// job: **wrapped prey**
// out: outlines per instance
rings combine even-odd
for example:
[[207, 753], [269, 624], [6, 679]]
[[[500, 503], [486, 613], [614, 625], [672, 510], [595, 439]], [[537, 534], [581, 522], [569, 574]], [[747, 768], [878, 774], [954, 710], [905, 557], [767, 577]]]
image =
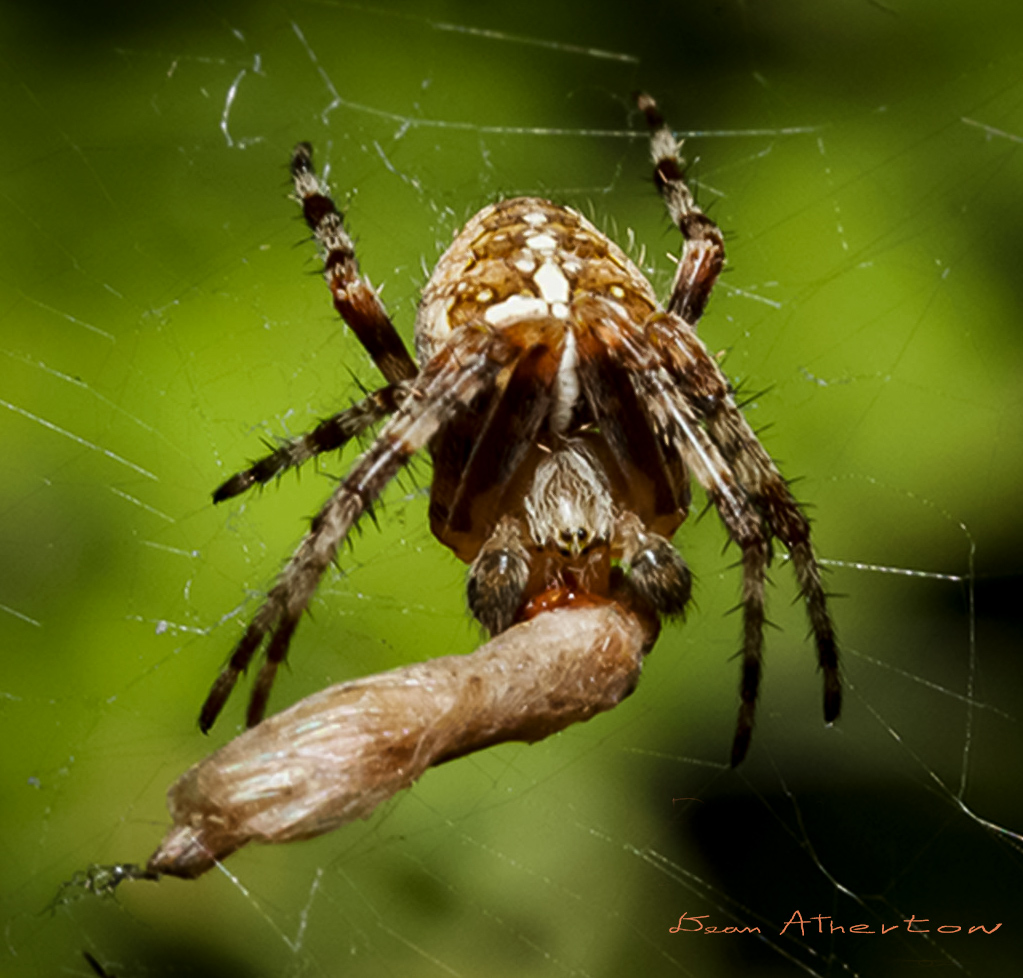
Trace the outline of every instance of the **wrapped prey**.
[[535, 742], [615, 706], [635, 689], [645, 656], [657, 635], [656, 617], [619, 603], [582, 603], [548, 609], [496, 636], [472, 654], [440, 657], [328, 688], [259, 723], [192, 767], [167, 792], [173, 825], [148, 863], [145, 873], [195, 878], [249, 842], [278, 843], [315, 837], [370, 814], [380, 804], [411, 785], [430, 767], [505, 741]]

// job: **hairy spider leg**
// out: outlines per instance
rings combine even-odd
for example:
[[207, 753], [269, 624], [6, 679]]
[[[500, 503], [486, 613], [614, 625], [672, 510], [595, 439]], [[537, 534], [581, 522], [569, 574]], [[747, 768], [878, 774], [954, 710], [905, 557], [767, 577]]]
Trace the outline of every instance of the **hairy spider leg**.
[[[824, 718], [829, 724], [839, 717], [841, 706], [841, 684], [834, 628], [827, 610], [820, 569], [810, 542], [809, 523], [782, 477], [736, 405], [729, 384], [694, 331], [725, 261], [721, 230], [698, 208], [685, 182], [679, 147], [652, 97], [640, 93], [636, 100], [651, 129], [651, 154], [655, 167], [655, 181], [671, 218], [686, 240], [667, 307], [669, 314], [648, 324], [647, 335], [661, 353], [663, 364], [685, 399], [673, 397], [678, 410], [690, 403], [696, 412], [688, 426], [693, 437], [700, 438], [701, 424], [737, 483], [737, 492], [704, 483], [732, 537], [742, 550], [744, 575], [742, 603], [744, 622], [739, 717], [732, 752], [733, 767], [746, 756], [752, 732], [763, 661], [764, 577], [771, 558], [771, 536], [777, 536], [789, 550], [814, 637], [824, 688]], [[691, 465], [699, 478], [701, 467]]]
[[337, 311], [355, 334], [389, 383], [350, 407], [322, 421], [311, 431], [284, 442], [274, 451], [222, 483], [213, 493], [214, 504], [241, 494], [257, 484], [262, 484], [320, 454], [338, 449], [394, 412], [407, 391], [407, 383], [417, 376], [417, 367], [371, 284], [361, 275], [352, 240], [344, 225], [343, 217], [315, 173], [310, 144], [302, 142], [294, 148], [290, 166], [296, 198], [302, 208], [303, 216], [319, 246], [324, 261], [323, 272]]
[[312, 165], [312, 146], [303, 141], [294, 148], [290, 168], [295, 187], [296, 197], [302, 207], [303, 215], [321, 250], [324, 262], [324, 276], [332, 295], [335, 308], [347, 325], [351, 328], [390, 384], [396, 384], [416, 378], [418, 369], [371, 284], [361, 275], [352, 240], [344, 226], [343, 217], [319, 180]]
[[465, 327], [456, 332], [409, 387], [409, 394], [366, 452], [359, 459], [312, 522], [312, 526], [271, 589], [209, 693], [201, 711], [199, 725], [205, 733], [212, 726], [242, 672], [269, 635], [267, 654], [252, 691], [247, 717], [248, 727], [257, 724], [262, 718], [277, 669], [285, 657], [294, 630], [327, 567], [335, 558], [339, 545], [393, 477], [429, 441], [449, 416], [458, 414], [493, 384], [496, 375], [519, 354], [518, 348], [487, 329]]
[[673, 444], [718, 511], [731, 537], [742, 549], [743, 571], [742, 609], [743, 613], [742, 677], [740, 684], [741, 707], [731, 755], [733, 766], [741, 762], [749, 746], [761, 670], [763, 643], [765, 575], [770, 558], [769, 533], [742, 486], [737, 481], [724, 458], [701, 424], [698, 417], [664, 371], [651, 367], [637, 377], [636, 383], [649, 405], [661, 435]]
[[501, 504], [501, 494], [531, 451], [551, 406], [562, 324], [554, 321], [541, 322], [531, 329], [523, 354], [505, 378], [499, 378], [498, 387], [485, 409], [481, 423], [478, 417], [466, 417], [464, 430], [449, 425], [434, 450], [434, 484], [431, 494], [430, 514], [433, 532], [439, 539], [448, 539], [454, 534], [471, 532], [475, 507], [487, 506], [497, 512]]
[[671, 540], [688, 513], [690, 499], [689, 482], [681, 455], [659, 435], [628, 367], [622, 349], [625, 332], [611, 325], [613, 308], [604, 308], [603, 297], [590, 297], [579, 318], [590, 326], [578, 332], [579, 372], [582, 391], [590, 411], [620, 473], [633, 509], [651, 514], [645, 523], [630, 508], [619, 513], [614, 536], [632, 585], [658, 613], [670, 617], [683, 615], [691, 595], [692, 573]]
[[[650, 333], [656, 345], [665, 353], [669, 371], [679, 389], [696, 408], [707, 431], [765, 523], [769, 534], [777, 536], [789, 551], [813, 634], [824, 685], [824, 717], [829, 724], [838, 718], [841, 707], [841, 683], [838, 667], [838, 654], [833, 624], [828, 613], [820, 568], [810, 541], [810, 525], [771, 458], [760, 443], [745, 417], [735, 404], [726, 380], [696, 337], [683, 324], [666, 319], [651, 326]], [[745, 669], [742, 696], [750, 727], [752, 723], [752, 705], [746, 710], [745, 703], [755, 700], [759, 674], [751, 668], [748, 678]]]
[[700, 210], [685, 181], [684, 163], [677, 154], [682, 144], [676, 141], [652, 97], [642, 92], [637, 97], [638, 108], [644, 113], [651, 132], [651, 155], [654, 166], [654, 180], [664, 202], [670, 218], [684, 237], [684, 248], [678, 264], [667, 309], [695, 327], [703, 313], [712, 290], [723, 268], [725, 253], [722, 233], [715, 223]]
[[434, 472], [430, 510], [431, 527], [437, 538], [469, 541], [482, 509], [488, 512], [482, 519], [495, 526], [472, 560], [466, 579], [466, 596], [470, 612], [493, 637], [513, 625], [525, 598], [532, 565], [521, 520], [504, 513], [505, 497], [527, 457], [535, 451], [536, 440], [551, 406], [557, 360], [551, 355], [554, 329], [560, 330], [560, 324], [548, 323], [506, 376], [486, 406], [482, 405], [483, 419], [466, 418], [467, 427], [449, 423], [433, 448]]
[[322, 421], [312, 430], [282, 443], [275, 451], [253, 463], [249, 468], [237, 473], [220, 485], [213, 493], [213, 503], [219, 503], [241, 494], [256, 485], [262, 485], [318, 455], [343, 448], [348, 442], [384, 419], [396, 410], [401, 399], [407, 392], [406, 386], [391, 384], [379, 389], [342, 411]]
[[689, 502], [688, 481], [685, 472], [674, 453], [666, 453], [657, 439], [632, 379], [631, 371], [622, 354], [629, 332], [621, 328], [613, 317], [613, 308], [601, 296], [590, 296], [579, 303], [578, 319], [587, 326], [577, 331], [577, 345], [580, 353], [578, 369], [583, 395], [604, 441], [609, 447], [626, 486], [634, 494], [644, 490], [652, 499], [644, 508], [663, 535], [672, 536], [686, 516]]

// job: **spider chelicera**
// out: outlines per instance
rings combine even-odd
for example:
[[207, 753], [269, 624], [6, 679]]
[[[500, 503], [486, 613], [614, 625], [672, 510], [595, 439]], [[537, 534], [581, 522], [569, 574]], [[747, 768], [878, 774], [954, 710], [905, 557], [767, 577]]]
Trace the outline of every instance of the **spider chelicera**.
[[619, 247], [576, 211], [533, 196], [500, 201], [478, 212], [456, 236], [425, 286], [415, 323], [416, 365], [359, 265], [342, 217], [314, 172], [308, 143], [296, 146], [290, 163], [297, 199], [325, 258], [324, 274], [338, 312], [366, 348], [388, 383], [226, 481], [214, 492], [214, 502], [229, 499], [347, 441], [389, 417], [374, 441], [332, 493], [244, 633], [201, 708], [200, 727], [209, 730], [242, 672], [265, 643], [265, 657], [250, 698], [247, 724], [260, 722], [278, 668], [317, 585], [353, 526], [415, 452], [427, 447], [434, 461], [429, 512], [432, 533], [469, 566], [467, 588], [470, 612], [493, 635], [550, 608], [616, 602], [669, 618], [683, 613], [690, 595], [692, 576], [670, 539], [689, 513], [689, 471], [701, 484], [741, 552], [743, 632], [739, 716], [730, 761], [738, 765], [749, 748], [762, 667], [765, 577], [775, 537], [788, 549], [809, 618], [824, 683], [824, 720], [835, 720], [842, 703], [836, 644], [807, 519], [734, 401], [729, 383], [695, 331], [725, 260], [722, 233], [697, 205], [685, 182], [679, 147], [652, 97], [640, 94], [636, 101], [649, 126], [655, 183], [685, 242], [670, 295], [663, 307], [640, 270]]

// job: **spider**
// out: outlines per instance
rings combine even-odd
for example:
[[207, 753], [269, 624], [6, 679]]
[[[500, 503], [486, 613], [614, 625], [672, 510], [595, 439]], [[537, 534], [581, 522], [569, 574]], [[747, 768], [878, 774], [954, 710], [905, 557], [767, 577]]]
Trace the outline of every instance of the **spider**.
[[277, 672], [303, 612], [349, 531], [414, 454], [427, 447], [434, 463], [428, 516], [433, 534], [466, 563], [469, 611], [492, 636], [549, 608], [618, 602], [671, 618], [683, 614], [691, 593], [691, 572], [671, 541], [690, 509], [689, 472], [699, 481], [740, 550], [743, 575], [740, 704], [730, 763], [740, 764], [750, 745], [762, 668], [765, 578], [775, 537], [788, 549], [806, 607], [823, 678], [825, 722], [836, 720], [842, 703], [837, 648], [807, 519], [736, 404], [728, 381], [695, 332], [725, 260], [722, 232], [697, 205], [685, 181], [679, 146], [649, 94], [635, 100], [649, 127], [655, 184], [685, 243], [670, 294], [663, 307], [641, 271], [618, 246], [576, 211], [535, 196], [501, 200], [472, 217], [439, 260], [423, 292], [415, 323], [416, 364], [359, 266], [341, 215], [316, 175], [308, 142], [295, 146], [290, 165], [297, 200], [324, 256], [324, 273], [336, 310], [366, 348], [387, 384], [228, 479], [213, 494], [214, 503], [227, 500], [319, 454], [334, 450], [389, 416], [376, 438], [333, 491], [245, 631], [207, 697], [198, 722], [208, 732], [240, 676], [265, 643], [264, 659], [248, 703], [247, 725], [260, 723]]

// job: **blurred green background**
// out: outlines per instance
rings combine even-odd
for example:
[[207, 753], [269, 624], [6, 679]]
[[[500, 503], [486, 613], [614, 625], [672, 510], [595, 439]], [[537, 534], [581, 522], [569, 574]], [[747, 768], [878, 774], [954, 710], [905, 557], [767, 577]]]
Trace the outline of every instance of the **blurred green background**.
[[[0, 415], [5, 463], [0, 472], [0, 785], [1, 975], [91, 975], [86, 950], [113, 975], [906, 975], [928, 965], [979, 975], [1007, 974], [1022, 950], [1020, 568], [1023, 9], [1000, 3], [910, 2], [357, 4], [290, 2], [4, 6], [0, 168]], [[813, 513], [818, 552], [829, 561], [849, 693], [840, 724], [823, 729], [818, 680], [788, 567], [775, 566], [766, 678], [752, 755], [737, 773], [725, 768], [735, 714], [738, 573], [715, 516], [685, 525], [677, 538], [699, 580], [687, 623], [664, 630], [637, 693], [613, 713], [533, 747], [509, 745], [440, 768], [369, 820], [309, 843], [242, 851], [202, 881], [125, 885], [113, 900], [82, 899], [45, 911], [63, 881], [92, 864], [146, 859], [167, 825], [164, 791], [183, 770], [240, 729], [244, 692], [207, 740], [194, 727], [200, 701], [261, 593], [353, 453], [214, 510], [208, 492], [275, 436], [302, 431], [376, 381], [372, 365], [334, 317], [287, 187], [286, 160], [297, 139], [312, 140], [357, 238], [362, 262], [407, 337], [427, 269], [464, 218], [499, 195], [542, 193], [580, 208], [638, 252], [663, 290], [679, 243], [650, 184], [646, 145], [628, 95], [639, 86], [655, 93], [686, 145], [700, 199], [726, 231], [730, 262], [700, 332], [754, 399], [747, 413]], [[273, 696], [276, 709], [330, 683], [479, 644], [464, 610], [463, 569], [425, 529], [425, 459], [388, 492], [379, 531], [369, 524], [320, 591]], [[937, 925], [1003, 924], [997, 934], [778, 935], [793, 911], [881, 928], [915, 915]], [[669, 933], [683, 912], [720, 926], [760, 926], [762, 937]]]

